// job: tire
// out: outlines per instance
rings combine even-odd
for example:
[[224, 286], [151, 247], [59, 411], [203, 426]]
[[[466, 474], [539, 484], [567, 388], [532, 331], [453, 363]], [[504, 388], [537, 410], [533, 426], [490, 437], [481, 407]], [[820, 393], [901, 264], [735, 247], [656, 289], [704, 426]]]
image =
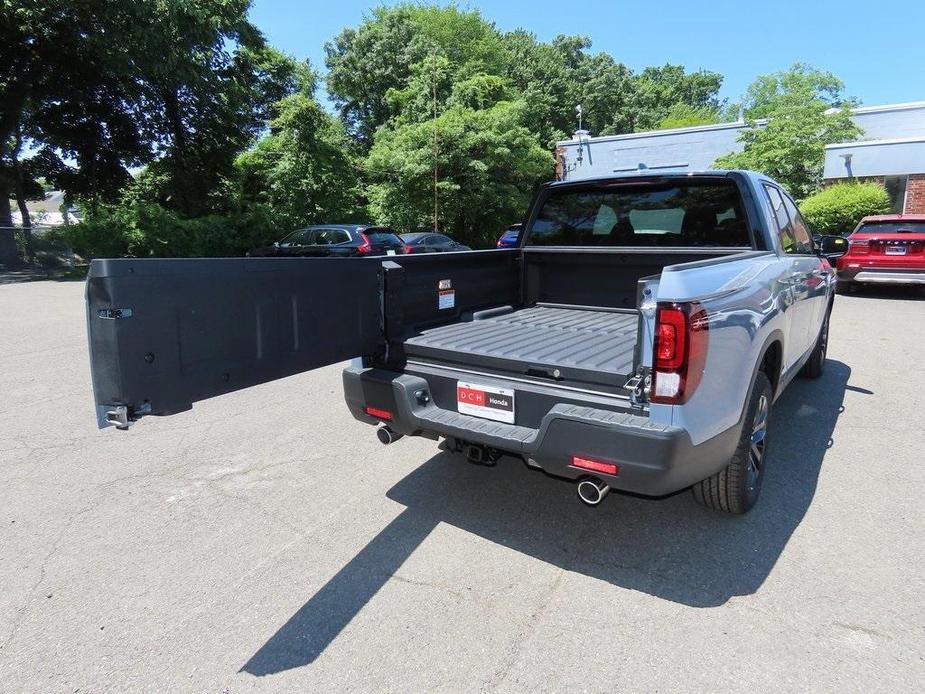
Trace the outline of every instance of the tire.
[[842, 295], [846, 294], [853, 293], [854, 289], [854, 286], [852, 282], [843, 280], [836, 280], [835, 288], [835, 292]]
[[693, 486], [692, 490], [695, 500], [710, 509], [736, 515], [744, 514], [754, 506], [761, 490], [767, 457], [767, 434], [773, 394], [771, 384], [765, 373], [759, 372], [750, 396], [747, 413], [738, 445], [729, 464], [717, 473]]
[[829, 324], [829, 315], [827, 312], [820, 334], [809, 358], [800, 370], [799, 375], [804, 378], [815, 379], [819, 378], [823, 374], [826, 357], [828, 340]]

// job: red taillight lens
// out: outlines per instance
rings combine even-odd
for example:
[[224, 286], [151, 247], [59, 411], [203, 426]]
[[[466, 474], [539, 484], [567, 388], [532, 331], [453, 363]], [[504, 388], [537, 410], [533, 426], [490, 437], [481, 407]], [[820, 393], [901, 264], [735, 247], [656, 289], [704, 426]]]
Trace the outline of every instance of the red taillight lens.
[[682, 309], [670, 307], [663, 307], [658, 310], [657, 316], [655, 344], [655, 356], [654, 365], [657, 369], [674, 370], [680, 367], [684, 359], [686, 336], [686, 315]]
[[576, 456], [573, 456], [571, 464], [572, 466], [584, 469], [612, 475], [618, 475], [619, 468], [616, 464], [603, 462]]
[[413, 253], [414, 248], [410, 245], [406, 244], [405, 246], [404, 244], [404, 252], [407, 254]]
[[681, 404], [687, 401], [700, 382], [706, 362], [708, 320], [705, 310], [697, 303], [668, 303], [657, 307], [654, 346], [654, 353], [650, 402], [665, 404]]
[[358, 252], [361, 254], [368, 254], [372, 252], [372, 246], [368, 237], [364, 234], [360, 232], [360, 236], [362, 239], [362, 244], [358, 248]]
[[392, 413], [386, 410], [381, 409], [373, 407], [366, 407], [365, 412], [369, 415], [377, 418], [381, 420], [390, 421], [393, 419]]
[[856, 255], [864, 255], [869, 254], [870, 248], [870, 244], [869, 240], [859, 240], [853, 241], [849, 238], [849, 252]]

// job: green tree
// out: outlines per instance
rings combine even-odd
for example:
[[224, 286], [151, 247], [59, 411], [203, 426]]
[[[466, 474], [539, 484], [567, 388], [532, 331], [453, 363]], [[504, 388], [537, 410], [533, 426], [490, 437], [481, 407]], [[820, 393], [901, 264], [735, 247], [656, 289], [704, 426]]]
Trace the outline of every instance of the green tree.
[[694, 107], [684, 103], [677, 103], [669, 109], [667, 114], [659, 123], [659, 129], [683, 128], [695, 126], [716, 124], [722, 122], [721, 109], [711, 106]]
[[634, 79], [634, 95], [630, 106], [633, 114], [632, 127], [634, 131], [644, 131], [658, 128], [663, 121], [670, 116], [672, 109], [680, 105], [704, 113], [709, 112], [718, 114], [723, 105], [718, 96], [723, 79], [721, 74], [703, 70], [687, 73], [683, 66], [667, 64], [660, 67], [647, 67]]
[[[0, 227], [10, 223], [9, 188], [23, 172], [40, 175], [89, 205], [114, 198], [131, 179], [127, 169], [153, 161], [150, 194], [163, 204], [188, 215], [214, 209], [219, 183], [232, 169], [234, 157], [264, 127], [268, 106], [294, 89], [296, 68], [291, 60], [267, 47], [263, 38], [247, 18], [249, 0], [84, 0], [67, 4], [49, 0], [0, 0], [0, 61], [5, 66], [0, 85]], [[40, 153], [25, 165], [18, 160], [22, 151]]]
[[358, 28], [347, 28], [326, 45], [327, 89], [349, 131], [365, 147], [369, 146], [377, 129], [395, 115], [395, 103], [386, 97], [390, 90], [404, 90], [413, 76], [413, 67], [435, 53], [445, 57], [455, 80], [478, 73], [501, 74], [504, 56], [499, 33], [476, 11], [462, 10], [454, 6], [444, 7], [406, 3], [389, 8], [381, 7], [374, 9]]
[[[448, 107], [435, 121], [403, 123], [379, 129], [365, 166], [371, 181], [369, 188], [370, 214], [376, 221], [391, 224], [403, 230], [432, 225], [434, 212], [434, 165], [437, 170], [438, 228], [475, 247], [487, 246], [505, 226], [521, 218], [536, 184], [551, 175], [553, 163], [551, 154], [537, 144], [535, 136], [523, 125], [526, 107], [522, 101], [500, 101], [485, 108], [473, 108], [460, 93], [451, 96], [456, 103]], [[434, 143], [436, 132], [436, 157]]]
[[[802, 79], [807, 69], [797, 65], [795, 78], [780, 74], [772, 77], [778, 88], [767, 101], [767, 108], [761, 107], [758, 111], [769, 119], [766, 125], [749, 120], [750, 127], [742, 132], [738, 140], [744, 144], [744, 151], [721, 156], [715, 163], [716, 167], [750, 169], [764, 173], [779, 181], [798, 199], [804, 198], [820, 188], [822, 180], [825, 144], [855, 140], [862, 132], [850, 119], [850, 109], [846, 106], [834, 112], [827, 112], [831, 104], [827, 97], [830, 92], [818, 88], [815, 81]], [[769, 95], [768, 77], [759, 77], [754, 84], [762, 86], [754, 92]]]
[[[38, 164], [56, 164], [59, 151], [84, 164], [80, 173], [72, 172], [70, 183], [92, 189], [115, 190], [128, 176], [121, 162], [138, 163], [147, 151], [144, 140], [125, 105], [134, 102], [138, 93], [130, 78], [130, 61], [124, 46], [138, 43], [142, 37], [129, 12], [119, 12], [113, 3], [89, 0], [78, 3], [31, 0], [0, 0], [0, 63], [5, 67], [0, 74], [0, 227], [11, 226], [10, 194], [14, 194], [22, 208], [31, 185], [28, 174], [45, 173], [50, 176], [64, 172], [62, 166], [42, 173]], [[9, 230], [0, 230], [0, 262], [15, 262], [15, 250]], [[21, 162], [22, 151], [44, 148], [43, 155], [28, 162]]]
[[844, 96], [844, 83], [831, 72], [819, 70], [804, 63], [796, 63], [788, 70], [758, 77], [748, 88], [741, 106], [747, 119], [757, 119], [770, 117], [775, 110], [785, 105], [790, 95], [796, 93], [811, 93], [817, 99], [831, 108], [856, 105], [856, 100]]
[[822, 234], [845, 234], [853, 230], [864, 216], [889, 213], [891, 209], [889, 194], [880, 183], [851, 181], [829, 186], [800, 202], [800, 210], [814, 230]]
[[314, 223], [359, 220], [361, 206], [357, 158], [354, 144], [347, 135], [341, 123], [324, 110], [314, 97], [315, 83], [312, 75], [307, 78], [299, 92], [283, 99], [274, 106], [275, 117], [270, 121], [270, 133], [237, 159], [235, 177], [236, 195], [240, 209], [250, 211], [263, 207], [282, 230]]
[[525, 116], [525, 126], [537, 135], [542, 145], [551, 149], [555, 142], [571, 136], [577, 126], [575, 107], [581, 103], [586, 117], [584, 125], [595, 133], [624, 132], [630, 127], [629, 102], [632, 92], [632, 73], [626, 66], [616, 62], [607, 53], [588, 54], [591, 43], [587, 37], [559, 35], [550, 43], [539, 42], [534, 35], [524, 30], [518, 30], [504, 35], [503, 40], [508, 54], [504, 73], [528, 107]]
[[675, 109], [684, 108], [687, 119], [696, 112], [698, 122], [719, 122], [719, 112], [722, 105], [717, 95], [723, 78], [716, 73], [702, 71], [687, 73], [682, 66], [672, 65], [646, 69], [637, 75], [608, 53], [590, 53], [591, 42], [587, 37], [559, 35], [550, 43], [538, 42], [533, 34], [521, 29], [504, 35], [503, 40], [508, 53], [506, 73], [529, 107], [526, 126], [539, 135], [541, 143], [551, 147], [554, 142], [570, 136], [576, 128], [575, 105], [582, 104], [584, 116], [584, 126], [594, 134], [618, 134], [657, 128]]

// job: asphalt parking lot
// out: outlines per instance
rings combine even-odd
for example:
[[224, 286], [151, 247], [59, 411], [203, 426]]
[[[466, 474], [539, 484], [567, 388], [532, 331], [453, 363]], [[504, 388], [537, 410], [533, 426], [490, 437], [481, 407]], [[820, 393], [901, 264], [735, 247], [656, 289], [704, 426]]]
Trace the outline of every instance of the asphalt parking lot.
[[775, 407], [768, 475], [759, 505], [747, 518], [730, 518], [702, 509], [686, 493], [658, 501], [613, 494], [596, 510], [580, 505], [572, 487], [504, 458], [496, 468], [475, 467], [416, 438], [383, 448], [370, 428], [351, 419], [341, 399], [339, 368], [328, 368], [207, 401], [173, 418], [147, 418], [127, 432], [95, 429], [86, 354], [82, 283], [46, 281], [0, 286], [0, 689], [7, 691], [502, 691], [921, 691], [925, 684], [925, 297], [915, 292], [868, 293], [837, 298], [826, 373], [819, 382], [795, 381]]

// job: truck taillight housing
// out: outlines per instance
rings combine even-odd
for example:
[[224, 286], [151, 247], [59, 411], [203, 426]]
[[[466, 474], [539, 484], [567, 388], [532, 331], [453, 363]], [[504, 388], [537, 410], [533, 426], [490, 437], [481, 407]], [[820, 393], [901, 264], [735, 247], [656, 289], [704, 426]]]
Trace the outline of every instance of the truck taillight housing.
[[365, 255], [370, 254], [373, 250], [371, 243], [369, 239], [362, 231], [359, 235], [361, 237], [362, 241], [361, 245], [357, 249], [360, 254]]
[[661, 303], [657, 306], [650, 401], [659, 404], [684, 404], [696, 389], [702, 377], [706, 361], [708, 338], [708, 317], [702, 306], [695, 302], [685, 303]]

